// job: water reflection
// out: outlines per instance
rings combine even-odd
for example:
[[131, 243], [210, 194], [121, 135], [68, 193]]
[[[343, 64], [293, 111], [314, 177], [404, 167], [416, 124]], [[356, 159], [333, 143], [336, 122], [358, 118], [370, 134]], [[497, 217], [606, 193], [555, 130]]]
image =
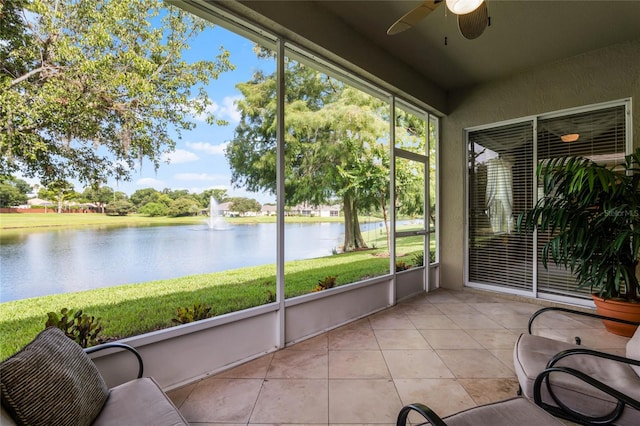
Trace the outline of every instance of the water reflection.
[[[206, 224], [178, 226], [74, 229], [61, 229], [45, 232], [7, 232], [0, 236], [0, 302], [52, 294], [78, 291], [103, 287], [199, 274], [264, 264], [276, 264], [276, 223], [236, 225], [225, 231], [211, 231]], [[313, 223], [309, 224], [287, 224], [285, 232], [285, 260], [292, 260], [326, 256], [342, 244], [344, 228], [342, 223]], [[376, 229], [380, 224], [372, 223], [362, 227]]]

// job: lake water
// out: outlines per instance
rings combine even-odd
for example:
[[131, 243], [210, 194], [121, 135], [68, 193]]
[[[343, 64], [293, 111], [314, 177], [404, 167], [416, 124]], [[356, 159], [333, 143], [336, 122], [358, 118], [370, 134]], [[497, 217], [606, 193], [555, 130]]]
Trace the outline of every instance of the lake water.
[[[207, 273], [276, 262], [276, 223], [233, 225], [225, 230], [211, 230], [205, 225], [115, 228], [65, 229], [43, 232], [33, 231], [0, 235], [0, 302], [53, 294], [65, 293], [97, 288]], [[285, 260], [304, 259], [331, 255], [333, 249], [341, 246], [344, 236], [344, 224], [333, 223], [285, 224]], [[362, 225], [363, 230], [381, 227], [381, 222]]]

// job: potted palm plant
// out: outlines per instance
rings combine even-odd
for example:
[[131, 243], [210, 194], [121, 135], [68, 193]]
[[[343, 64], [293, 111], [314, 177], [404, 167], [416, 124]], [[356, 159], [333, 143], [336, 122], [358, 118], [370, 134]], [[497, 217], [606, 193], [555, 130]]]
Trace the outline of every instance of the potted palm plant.
[[[610, 306], [616, 311], [635, 312], [635, 318], [624, 318], [633, 321], [640, 321], [640, 287], [636, 270], [640, 248], [640, 148], [626, 157], [624, 164], [613, 166], [600, 165], [586, 158], [571, 156], [560, 157], [538, 164], [537, 173], [542, 181], [544, 193], [534, 207], [521, 213], [517, 220], [517, 231], [551, 231], [551, 238], [543, 247], [541, 254], [542, 263], [546, 269], [550, 258], [555, 264], [569, 268], [575, 274], [579, 288], [590, 288], [599, 314], [621, 318], [618, 314], [603, 310], [603, 306]], [[636, 327], [628, 325], [626, 331], [613, 329], [611, 325], [626, 326], [609, 321], [604, 324], [610, 332], [631, 336]]]

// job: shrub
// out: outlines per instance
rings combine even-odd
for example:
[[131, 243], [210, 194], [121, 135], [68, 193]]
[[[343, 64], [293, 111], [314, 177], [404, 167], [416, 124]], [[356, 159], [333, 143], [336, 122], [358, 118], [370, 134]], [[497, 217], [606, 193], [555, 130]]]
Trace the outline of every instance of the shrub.
[[179, 324], [184, 324], [205, 319], [211, 317], [210, 310], [211, 312], [212, 307], [208, 305], [204, 305], [200, 303], [196, 303], [192, 308], [188, 307], [184, 308], [179, 307], [177, 310], [177, 318], [173, 318], [172, 322]]
[[128, 201], [124, 200], [116, 200], [116, 201], [108, 204], [105, 208], [106, 214], [110, 216], [125, 216], [129, 213], [134, 210], [133, 204]]
[[62, 330], [66, 336], [78, 343], [81, 347], [86, 348], [100, 343], [99, 335], [102, 330], [101, 319], [84, 314], [82, 310], [74, 311], [63, 307], [60, 311], [60, 316], [54, 312], [47, 313], [48, 319], [45, 324], [46, 327], [54, 326]]
[[396, 263], [396, 272], [398, 272], [410, 269], [413, 266], [410, 264], [408, 264], [404, 261], [399, 261], [397, 262]]
[[335, 287], [337, 282], [337, 277], [335, 276], [326, 276], [323, 280], [319, 280], [314, 290], [312, 291], [316, 292], [324, 290]]
[[168, 214], [168, 210], [167, 206], [161, 203], [149, 202], [143, 206], [139, 209], [139, 213], [146, 216], [155, 217], [165, 216]]
[[420, 253], [415, 253], [412, 258], [413, 262], [417, 268], [424, 265], [424, 253], [422, 252], [418, 252]]

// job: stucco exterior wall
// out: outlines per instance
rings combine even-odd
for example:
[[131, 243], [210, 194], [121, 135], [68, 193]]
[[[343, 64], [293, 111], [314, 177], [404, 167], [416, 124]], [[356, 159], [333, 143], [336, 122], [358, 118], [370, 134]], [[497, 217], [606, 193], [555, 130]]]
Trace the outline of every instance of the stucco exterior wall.
[[451, 113], [442, 120], [440, 159], [440, 218], [441, 222], [440, 253], [440, 282], [442, 287], [456, 289], [464, 287], [464, 240], [466, 223], [465, 212], [465, 186], [466, 149], [464, 138], [464, 128], [614, 100], [632, 98], [632, 130], [634, 147], [640, 147], [640, 39], [562, 60], [506, 79], [451, 93], [448, 100]]

